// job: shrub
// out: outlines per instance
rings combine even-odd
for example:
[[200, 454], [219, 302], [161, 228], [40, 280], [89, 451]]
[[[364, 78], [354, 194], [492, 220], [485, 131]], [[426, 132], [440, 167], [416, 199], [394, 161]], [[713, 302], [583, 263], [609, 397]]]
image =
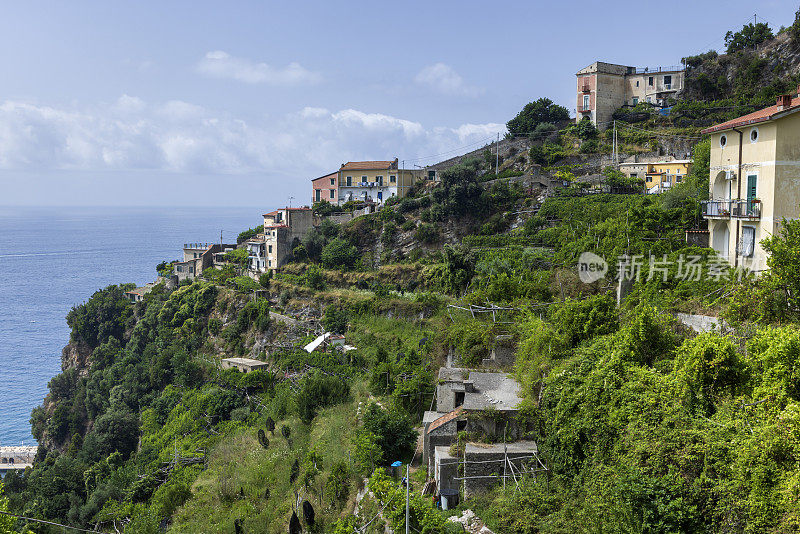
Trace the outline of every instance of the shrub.
[[320, 257], [321, 262], [326, 268], [335, 269], [349, 269], [354, 266], [358, 258], [358, 249], [342, 238], [336, 238], [325, 246]]
[[415, 234], [415, 238], [418, 242], [429, 245], [437, 243], [440, 238], [439, 232], [436, 226], [428, 223], [424, 223], [418, 227]]

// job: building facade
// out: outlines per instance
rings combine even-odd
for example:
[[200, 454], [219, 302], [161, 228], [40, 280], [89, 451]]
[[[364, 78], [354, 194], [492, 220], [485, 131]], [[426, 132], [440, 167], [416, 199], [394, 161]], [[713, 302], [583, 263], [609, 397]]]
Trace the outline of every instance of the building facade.
[[605, 130], [613, 119], [613, 113], [622, 106], [635, 106], [641, 102], [646, 102], [659, 107], [667, 106], [671, 98], [684, 87], [684, 67], [672, 67], [652, 69], [613, 64], [598, 61], [577, 72], [577, 111], [576, 122], [588, 117], [600, 130]]
[[367, 161], [349, 162], [342, 164], [338, 172], [338, 203], [340, 204], [350, 201], [372, 202], [381, 204], [390, 198], [396, 196], [401, 198], [405, 196], [413, 185], [418, 172], [398, 168], [398, 158], [391, 161]]
[[800, 127], [800, 96], [780, 95], [775, 105], [706, 129], [702, 132], [711, 136], [709, 191], [710, 200], [703, 203], [703, 215], [709, 222], [709, 240], [712, 247], [733, 266], [758, 271], [766, 269], [767, 256], [759, 242], [778, 232], [783, 219], [797, 219], [800, 202]]
[[628, 177], [640, 179], [645, 182], [647, 193], [652, 194], [661, 193], [682, 182], [691, 170], [693, 163], [691, 159], [662, 159], [648, 162], [638, 161], [619, 163], [619, 170]]
[[312, 230], [316, 223], [312, 210], [308, 207], [291, 208], [287, 207], [263, 214], [263, 233], [247, 241], [249, 270], [255, 273], [262, 273], [275, 270], [283, 265], [296, 243], [300, 241]]
[[338, 189], [338, 171], [318, 178], [312, 179], [312, 203], [324, 200], [334, 204], [338, 203], [339, 196]]

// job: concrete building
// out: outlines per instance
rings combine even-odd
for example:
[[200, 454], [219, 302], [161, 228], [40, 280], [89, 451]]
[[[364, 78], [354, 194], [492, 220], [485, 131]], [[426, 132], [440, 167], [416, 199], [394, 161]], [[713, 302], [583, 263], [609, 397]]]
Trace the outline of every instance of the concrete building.
[[800, 126], [800, 95], [780, 95], [774, 105], [711, 127], [702, 132], [711, 136], [710, 171], [710, 200], [703, 203], [703, 215], [709, 222], [711, 246], [733, 266], [759, 271], [766, 269], [767, 256], [759, 242], [778, 232], [783, 219], [797, 219], [800, 202]]
[[641, 102], [646, 102], [664, 108], [684, 86], [684, 70], [681, 66], [652, 69], [613, 64], [598, 61], [576, 72], [577, 80], [577, 122], [587, 117], [601, 130], [605, 130], [613, 119], [613, 112], [624, 106], [635, 106]]
[[248, 250], [248, 269], [254, 273], [263, 273], [270, 270], [274, 271], [285, 263], [286, 258], [297, 244], [312, 230], [316, 223], [312, 210], [307, 207], [292, 208], [287, 207], [263, 214], [263, 233], [247, 241], [246, 246]]
[[338, 191], [338, 172], [334, 172], [312, 180], [312, 203], [324, 200], [334, 204], [338, 203], [339, 196]]
[[[538, 470], [538, 448], [536, 443], [532, 441], [519, 441], [510, 443], [495, 443], [491, 444], [470, 442], [466, 444], [463, 463], [463, 485], [462, 492], [465, 500], [487, 491], [496, 485], [502, 485], [504, 480], [508, 484], [514, 484], [515, 480], [521, 478], [524, 472], [530, 473], [532, 468]], [[453, 483], [442, 480], [441, 483], [449, 486]]]
[[454, 442], [459, 432], [466, 431], [497, 439], [505, 437], [508, 442], [519, 439], [525, 429], [520, 427], [516, 419], [521, 401], [519, 394], [519, 385], [509, 374], [487, 372], [471, 371], [467, 369], [442, 367], [439, 372], [436, 397], [437, 401], [436, 410], [425, 412], [423, 419], [423, 462], [432, 474], [434, 468], [433, 461], [434, 448], [438, 446], [448, 446]]
[[237, 245], [227, 244], [193, 243], [185, 243], [183, 249], [183, 260], [176, 262], [173, 267], [173, 272], [177, 277], [179, 282], [188, 279], [193, 279], [200, 275], [203, 270], [215, 265], [215, 259], [222, 251], [235, 249]]
[[644, 181], [646, 191], [650, 194], [661, 193], [682, 182], [691, 170], [693, 163], [692, 159], [676, 159], [672, 157], [660, 158], [654, 158], [650, 161], [640, 161], [634, 157], [632, 161], [622, 162], [618, 167], [620, 172], [631, 178], [636, 178]]
[[380, 204], [393, 196], [404, 197], [413, 185], [416, 176], [421, 175], [419, 171], [406, 170], [398, 168], [398, 158], [391, 161], [360, 161], [343, 163], [338, 172], [338, 203], [340, 204], [350, 201], [359, 201], [373, 202]]
[[15, 470], [23, 470], [27, 467], [32, 467], [35, 456], [38, 448], [34, 446], [2, 446], [0, 449], [0, 476], [5, 475], [8, 471]]
[[156, 283], [152, 282], [146, 284], [142, 287], [138, 287], [130, 291], [125, 292], [125, 296], [132, 302], [140, 302], [144, 300], [144, 296], [150, 292], [155, 287]]
[[235, 368], [244, 373], [248, 373], [258, 369], [268, 369], [269, 364], [265, 362], [248, 358], [242, 358], [237, 357], [233, 358], [221, 359], [221, 367], [224, 369], [228, 369]]

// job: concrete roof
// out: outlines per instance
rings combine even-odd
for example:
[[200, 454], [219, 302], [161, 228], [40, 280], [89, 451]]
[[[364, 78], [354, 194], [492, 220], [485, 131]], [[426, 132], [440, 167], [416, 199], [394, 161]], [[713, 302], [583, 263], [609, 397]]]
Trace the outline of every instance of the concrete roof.
[[434, 421], [440, 417], [447, 414], [445, 412], [431, 411], [425, 411], [423, 415], [423, 426]]
[[520, 386], [510, 375], [503, 373], [489, 373], [472, 371], [468, 377], [477, 392], [466, 394], [463, 406], [464, 410], [482, 410], [486, 409], [507, 410], [517, 410], [522, 400], [519, 395]]
[[450, 451], [450, 446], [435, 446], [434, 450], [436, 457], [443, 460], [448, 459], [454, 459], [457, 458], [450, 454], [449, 449]]
[[465, 453], [474, 455], [487, 454], [503, 454], [505, 449], [509, 454], [532, 453], [538, 453], [538, 448], [537, 443], [533, 441], [515, 441], [517, 442], [487, 444], [483, 443], [468, 442], [465, 447]]
[[233, 358], [226, 358], [222, 360], [229, 363], [236, 364], [254, 366], [259, 366], [259, 365], [263, 366], [268, 365], [267, 363], [262, 361], [248, 358], [235, 357]]
[[469, 369], [463, 368], [459, 368], [441, 367], [439, 371], [438, 378], [439, 380], [452, 381], [456, 381], [460, 382], [463, 381], [465, 376], [469, 373]]

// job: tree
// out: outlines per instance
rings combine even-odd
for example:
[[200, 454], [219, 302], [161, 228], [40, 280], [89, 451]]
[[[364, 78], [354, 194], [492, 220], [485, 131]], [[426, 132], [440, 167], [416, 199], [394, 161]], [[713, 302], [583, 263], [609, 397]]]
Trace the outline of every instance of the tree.
[[342, 238], [336, 238], [325, 246], [322, 251], [320, 258], [322, 263], [326, 268], [335, 269], [348, 269], [354, 266], [358, 258], [358, 249]]
[[348, 317], [346, 310], [342, 306], [329, 305], [326, 309], [322, 320], [322, 324], [327, 331], [336, 334], [346, 334]]
[[800, 311], [800, 220], [790, 220], [784, 219], [777, 234], [769, 237], [761, 242], [762, 247], [769, 256], [766, 263], [770, 268], [763, 278], [763, 285], [777, 290], [783, 293], [791, 310], [795, 312]]
[[384, 463], [409, 456], [412, 452], [417, 439], [417, 434], [409, 417], [397, 408], [392, 408], [385, 410], [373, 403], [368, 407], [364, 416], [364, 430], [374, 435], [375, 443], [381, 451], [380, 458], [375, 460], [378, 464]]
[[555, 104], [548, 98], [541, 98], [533, 102], [527, 104], [514, 118], [507, 122], [507, 128], [510, 134], [528, 134], [534, 131], [540, 123], [549, 123], [554, 124], [569, 119], [569, 111], [565, 107]]
[[725, 38], [727, 53], [731, 53], [747, 49], [755, 48], [760, 44], [774, 36], [768, 24], [762, 23], [744, 25], [741, 31], [735, 33], [731, 31], [727, 32]]

